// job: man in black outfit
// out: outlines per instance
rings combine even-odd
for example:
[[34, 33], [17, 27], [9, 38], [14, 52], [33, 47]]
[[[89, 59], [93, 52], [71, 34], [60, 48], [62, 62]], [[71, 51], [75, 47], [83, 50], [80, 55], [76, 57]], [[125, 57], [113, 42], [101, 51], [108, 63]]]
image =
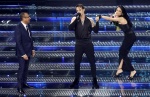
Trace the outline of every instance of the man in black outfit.
[[19, 63], [18, 74], [17, 78], [18, 84], [18, 92], [22, 94], [24, 93], [23, 88], [34, 88], [30, 86], [27, 83], [27, 76], [29, 64], [30, 58], [32, 54], [33, 58], [35, 55], [35, 51], [33, 45], [32, 35], [29, 24], [30, 22], [30, 17], [28, 13], [26, 12], [22, 12], [20, 15], [21, 22], [16, 26], [15, 30], [15, 34], [16, 48], [16, 55], [18, 58]]
[[82, 4], [78, 4], [76, 7], [76, 12], [77, 10], [76, 17], [73, 17], [69, 26], [69, 30], [74, 30], [75, 32], [76, 43], [75, 46], [75, 57], [74, 61], [75, 65], [75, 78], [74, 82], [70, 85], [70, 88], [75, 88], [73, 87], [78, 86], [79, 82], [80, 72], [80, 64], [82, 60], [82, 55], [85, 53], [89, 61], [91, 67], [91, 71], [93, 79], [93, 84], [92, 88], [94, 88], [98, 89], [99, 87], [98, 82], [97, 84], [96, 71], [95, 59], [94, 52], [94, 48], [91, 38], [91, 33], [92, 29], [95, 33], [98, 33], [99, 27], [99, 17], [97, 17], [95, 18], [96, 22], [96, 25], [92, 18], [89, 18], [85, 16], [85, 9], [83, 5]]

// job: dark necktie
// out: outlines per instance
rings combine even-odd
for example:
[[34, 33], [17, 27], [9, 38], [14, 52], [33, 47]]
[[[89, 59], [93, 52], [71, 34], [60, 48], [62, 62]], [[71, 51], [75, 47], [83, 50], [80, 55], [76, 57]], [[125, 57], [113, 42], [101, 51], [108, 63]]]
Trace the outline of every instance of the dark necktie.
[[28, 26], [26, 26], [26, 29], [29, 34], [29, 38], [30, 36], [31, 38], [30, 33]]

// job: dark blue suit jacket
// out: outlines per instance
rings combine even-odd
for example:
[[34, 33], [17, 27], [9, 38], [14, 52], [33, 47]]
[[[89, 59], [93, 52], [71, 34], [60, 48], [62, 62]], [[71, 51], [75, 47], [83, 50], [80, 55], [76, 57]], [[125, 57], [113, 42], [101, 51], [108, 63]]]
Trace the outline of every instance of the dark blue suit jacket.
[[16, 26], [15, 30], [15, 34], [16, 48], [16, 56], [20, 57], [24, 55], [25, 53], [27, 56], [31, 56], [32, 54], [32, 50], [34, 50], [33, 42], [32, 35], [29, 24], [28, 26], [30, 33], [31, 38], [30, 36], [29, 38], [29, 34], [21, 22]]

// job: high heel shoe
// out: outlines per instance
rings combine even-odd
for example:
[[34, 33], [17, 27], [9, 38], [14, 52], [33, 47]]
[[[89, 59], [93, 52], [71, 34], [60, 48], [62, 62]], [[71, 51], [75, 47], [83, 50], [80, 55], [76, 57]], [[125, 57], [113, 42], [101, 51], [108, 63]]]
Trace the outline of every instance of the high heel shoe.
[[97, 78], [93, 78], [93, 84], [92, 89], [99, 89], [99, 86], [97, 82]]
[[70, 84], [70, 89], [76, 88], [80, 87], [78, 86], [79, 82], [79, 78], [75, 78], [75, 79], [71, 85]]
[[136, 75], [136, 71], [135, 70], [130, 73], [134, 72], [134, 75], [131, 76], [131, 73], [130, 76], [128, 76], [128, 80], [133, 80], [134, 76]]
[[[122, 69], [118, 69], [116, 73], [113, 77], [115, 78], [120, 77], [120, 76], [123, 72], [123, 70]], [[118, 73], [119, 70], [120, 70], [122, 71]]]

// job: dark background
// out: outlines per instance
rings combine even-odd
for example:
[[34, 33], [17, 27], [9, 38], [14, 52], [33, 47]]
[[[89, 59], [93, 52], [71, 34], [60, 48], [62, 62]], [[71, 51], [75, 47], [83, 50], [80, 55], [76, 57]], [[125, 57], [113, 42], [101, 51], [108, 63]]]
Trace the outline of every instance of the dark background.
[[39, 5], [45, 6], [43, 5], [48, 6], [74, 6], [79, 3], [81, 3], [85, 5], [86, 6], [99, 6], [103, 5], [106, 6], [111, 5], [109, 6], [114, 5], [150, 5], [150, 0], [1, 0], [0, 3], [0, 5], [11, 5], [15, 4], [13, 5], [19, 4], [17, 5], [24, 4], [28, 4], [26, 5], [30, 4], [28, 5], [33, 4], [35, 4], [41, 6]]

